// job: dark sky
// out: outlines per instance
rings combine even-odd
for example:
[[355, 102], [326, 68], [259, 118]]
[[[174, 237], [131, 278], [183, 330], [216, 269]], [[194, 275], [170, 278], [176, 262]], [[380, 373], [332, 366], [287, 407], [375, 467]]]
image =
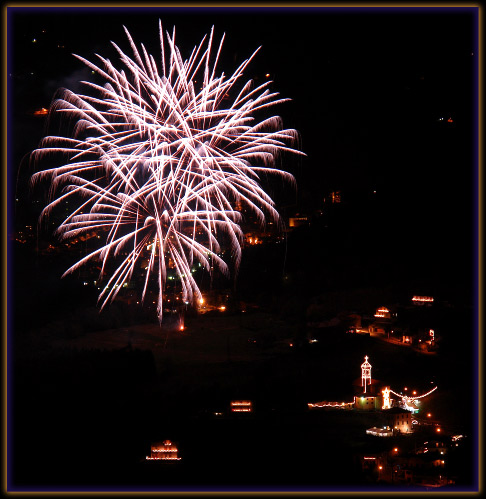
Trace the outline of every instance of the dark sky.
[[[342, 190], [346, 199], [355, 200], [375, 195], [380, 199], [384, 223], [404, 227], [403, 240], [424, 235], [424, 243], [415, 245], [419, 251], [441, 250], [444, 263], [460, 249], [462, 258], [472, 257], [474, 228], [477, 133], [476, 123], [477, 83], [477, 8], [416, 8], [264, 8], [255, 9], [232, 8], [137, 8], [129, 10], [110, 8], [10, 8], [8, 33], [9, 75], [10, 171], [15, 172], [23, 156], [33, 150], [44, 133], [44, 117], [32, 117], [33, 110], [49, 106], [56, 88], [64, 86], [78, 92], [82, 89], [78, 80], [92, 78], [88, 69], [70, 54], [75, 53], [94, 61], [96, 52], [115, 61], [117, 54], [109, 42], [114, 40], [127, 54], [130, 50], [122, 25], [126, 26], [137, 43], [144, 43], [150, 53], [158, 54], [158, 18], [169, 32], [176, 25], [176, 42], [185, 57], [214, 24], [216, 40], [227, 33], [219, 68], [228, 74], [261, 45], [261, 50], [246, 72], [246, 77], [260, 83], [269, 72], [274, 83], [270, 88], [293, 100], [273, 109], [284, 118], [284, 126], [297, 129], [301, 136], [301, 148], [308, 156], [303, 159], [285, 158], [282, 167], [292, 172], [297, 178], [297, 208], [304, 211], [322, 207], [322, 198], [332, 190]], [[26, 172], [22, 166], [19, 195], [23, 195], [22, 187]]]
[[[438, 174], [441, 170], [429, 149], [435, 146], [426, 138], [439, 119], [452, 117], [461, 142], [457, 147], [461, 157], [472, 149], [472, 142], [463, 139], [472, 137], [473, 73], [476, 60], [474, 18], [472, 9], [306, 9], [185, 9], [141, 8], [124, 11], [117, 9], [23, 9], [12, 10], [10, 21], [10, 81], [14, 94], [14, 117], [18, 118], [33, 109], [48, 105], [57, 87], [66, 86], [76, 91], [82, 89], [77, 82], [89, 75], [83, 64], [70, 55], [75, 53], [93, 60], [95, 51], [113, 60], [118, 56], [109, 42], [114, 41], [129, 53], [129, 48], [122, 26], [126, 25], [136, 41], [144, 43], [152, 53], [158, 54], [158, 18], [169, 32], [176, 25], [178, 45], [186, 56], [214, 24], [216, 39], [227, 33], [220, 68], [228, 73], [260, 46], [261, 50], [247, 72], [248, 78], [262, 79], [269, 72], [275, 84], [271, 87], [293, 101], [274, 109], [284, 117], [284, 125], [300, 130], [303, 150], [309, 155], [295, 172], [301, 185], [315, 188], [317, 180], [325, 190], [356, 182], [360, 184], [415, 173], [418, 167]], [[35, 132], [27, 137], [21, 132], [24, 153], [36, 144]]]

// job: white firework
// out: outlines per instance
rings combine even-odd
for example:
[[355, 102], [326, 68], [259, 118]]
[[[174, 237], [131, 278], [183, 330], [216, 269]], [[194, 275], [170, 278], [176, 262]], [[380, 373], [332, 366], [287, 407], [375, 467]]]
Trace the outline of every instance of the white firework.
[[228, 265], [220, 256], [222, 236], [229, 242], [236, 269], [241, 257], [243, 235], [240, 227], [241, 215], [234, 206], [246, 206], [263, 224], [267, 218], [279, 220], [273, 201], [260, 185], [261, 174], [277, 174], [293, 182], [293, 176], [274, 167], [276, 156], [282, 151], [304, 154], [290, 146], [297, 138], [297, 131], [283, 129], [278, 115], [257, 121], [254, 113], [284, 101], [268, 90], [269, 81], [255, 88], [250, 80], [235, 91], [245, 69], [258, 51], [242, 63], [230, 77], [215, 74], [224, 38], [213, 56], [213, 30], [195, 47], [188, 60], [183, 60], [175, 43], [175, 34], [166, 33], [166, 48], [162, 26], [159, 20], [161, 56], [159, 66], [142, 44], [140, 51], [125, 28], [134, 55], [130, 58], [112, 41], [124, 69], [119, 70], [108, 60], [98, 55], [98, 65], [76, 56], [106, 81], [103, 86], [90, 82], [83, 82], [94, 95], [80, 95], [64, 89], [60, 98], [53, 102], [49, 113], [61, 113], [66, 122], [75, 124], [69, 136], [47, 136], [33, 154], [36, 161], [57, 152], [65, 155], [62, 166], [38, 171], [33, 177], [33, 182], [46, 178], [51, 182], [51, 197], [41, 216], [46, 216], [60, 203], [70, 199], [76, 207], [56, 230], [61, 238], [72, 238], [94, 230], [103, 235], [102, 246], [87, 255], [66, 271], [64, 276], [92, 260], [101, 260], [101, 277], [108, 272], [107, 263], [113, 260], [116, 264], [99, 296], [102, 308], [111, 301], [147, 259], [142, 296], [143, 302], [151, 278], [158, 279], [158, 319], [162, 320], [163, 300], [168, 268], [173, 268], [180, 278], [183, 299], [189, 303], [201, 299], [201, 293], [190, 269], [197, 262], [211, 273], [212, 266], [228, 276]]

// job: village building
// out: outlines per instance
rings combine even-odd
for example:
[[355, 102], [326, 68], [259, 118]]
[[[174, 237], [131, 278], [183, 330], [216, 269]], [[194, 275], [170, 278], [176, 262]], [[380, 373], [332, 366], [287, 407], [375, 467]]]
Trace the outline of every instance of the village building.
[[251, 401], [245, 400], [234, 400], [236, 401], [231, 401], [230, 406], [231, 412], [252, 412], [253, 408], [253, 405]]
[[146, 456], [146, 460], [155, 460], [174, 461], [182, 459], [178, 455], [178, 450], [176, 446], [169, 440], [165, 440], [161, 443], [151, 444], [151, 451], [150, 456]]
[[387, 425], [389, 426], [397, 432], [404, 433], [411, 433], [413, 430], [412, 418], [412, 414], [410, 411], [403, 409], [399, 407], [393, 407], [390, 409], [382, 410], [386, 417]]
[[361, 395], [362, 396], [354, 396], [354, 408], [361, 410], [378, 410], [382, 408], [382, 397], [377, 395], [369, 395], [365, 396]]

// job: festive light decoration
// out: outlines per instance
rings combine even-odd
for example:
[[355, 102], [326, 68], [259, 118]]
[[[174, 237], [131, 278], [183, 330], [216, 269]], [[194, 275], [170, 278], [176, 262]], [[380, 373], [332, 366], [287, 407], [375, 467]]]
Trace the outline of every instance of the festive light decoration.
[[174, 268], [181, 287], [183, 300], [194, 303], [201, 299], [201, 293], [190, 269], [198, 261], [212, 276], [213, 268], [229, 276], [229, 266], [220, 256], [222, 240], [227, 241], [235, 266], [239, 266], [244, 238], [240, 225], [242, 214], [234, 208], [239, 202], [263, 224], [267, 218], [276, 222], [280, 220], [273, 200], [260, 185], [261, 176], [275, 175], [294, 183], [293, 175], [274, 167], [277, 156], [284, 152], [305, 155], [288, 146], [298, 138], [296, 130], [284, 129], [278, 115], [260, 121], [257, 115], [271, 106], [286, 101], [268, 90], [271, 80], [253, 88], [251, 81], [240, 86], [242, 75], [258, 50], [240, 65], [232, 75], [216, 74], [224, 37], [215, 52], [213, 48], [213, 29], [184, 62], [175, 41], [175, 31], [165, 37], [159, 20], [160, 57], [154, 57], [136, 46], [129, 32], [125, 29], [133, 54], [130, 58], [116, 44], [112, 44], [120, 57], [122, 69], [117, 69], [109, 60], [99, 56], [99, 66], [81, 57], [75, 56], [105, 80], [104, 85], [83, 81], [94, 95], [78, 95], [64, 88], [52, 105], [50, 115], [65, 116], [66, 136], [47, 136], [32, 156], [35, 161], [46, 158], [51, 165], [61, 155], [62, 166], [51, 166], [33, 175], [32, 181], [50, 180], [50, 201], [41, 214], [46, 217], [61, 204], [72, 210], [56, 231], [65, 240], [93, 230], [104, 236], [102, 246], [81, 259], [63, 274], [70, 274], [91, 260], [102, 261], [100, 275], [110, 274], [99, 296], [102, 308], [116, 297], [123, 283], [139, 272], [142, 262], [146, 261], [142, 298], [143, 302], [152, 277], [158, 284], [157, 317], [162, 322], [164, 292], [169, 268]]
[[[366, 397], [362, 396], [358, 397], [355, 396], [353, 402], [334, 402], [325, 401], [314, 403], [308, 403], [308, 409], [322, 408], [343, 409], [365, 409], [376, 408], [376, 402], [379, 402], [379, 397], [372, 396]], [[392, 405], [390, 394], [393, 394], [401, 400], [403, 408], [413, 413], [417, 412], [419, 409], [412, 404], [419, 404], [421, 399], [433, 393], [438, 388], [436, 387], [421, 395], [415, 396], [402, 395], [394, 391], [387, 386], [382, 389], [382, 409], [385, 410], [391, 409]], [[361, 384], [364, 388], [364, 393], [366, 393], [366, 384], [371, 385], [371, 365], [368, 361], [368, 356], [365, 356], [365, 361], [361, 366], [362, 373]], [[418, 422], [410, 419], [410, 422], [407, 422], [407, 431], [411, 431], [411, 427]], [[408, 391], [408, 387], [404, 387], [404, 391]], [[412, 394], [416, 394], [415, 389]], [[396, 425], [394, 429], [399, 429]], [[382, 432], [378, 432], [382, 437]], [[430, 417], [429, 413], [426, 417]]]
[[432, 329], [430, 329], [429, 332], [429, 336], [431, 337], [431, 341], [434, 341], [435, 337], [435, 331]]
[[364, 393], [366, 393], [366, 388], [367, 380], [369, 385], [371, 385], [371, 367], [372, 367], [368, 361], [368, 356], [365, 356], [365, 362], [361, 365], [362, 375], [362, 381], [361, 386], [364, 386]]
[[407, 410], [408, 410], [414, 413], [418, 411], [418, 408], [412, 405], [414, 403], [422, 398], [426, 397], [437, 389], [437, 387], [434, 387], [434, 388], [427, 392], [419, 396], [407, 396], [399, 394], [390, 389], [390, 393], [392, 393], [398, 397], [401, 398], [403, 407]]
[[250, 401], [232, 401], [230, 405], [231, 407], [231, 411], [234, 412], [252, 412], [252, 402]]
[[438, 387], [437, 386], [435, 387], [429, 391], [419, 396], [414, 397], [404, 396], [395, 392], [394, 391], [390, 389], [390, 392], [397, 396], [401, 398], [407, 398], [407, 399], [412, 401], [420, 399], [427, 396], [435, 391]]
[[385, 387], [384, 391], [383, 389], [382, 391], [383, 397], [383, 402], [382, 409], [389, 409], [391, 408], [390, 397], [390, 391], [389, 387]]
[[354, 403], [355, 402], [332, 402], [322, 401], [324, 402], [312, 403], [308, 403], [308, 406], [310, 409], [315, 408], [324, 408], [326, 407], [340, 409], [349, 409], [353, 407]]
[[413, 302], [422, 303], [430, 303], [434, 301], [434, 299], [433, 297], [423, 296], [413, 296], [412, 300]]
[[165, 440], [162, 444], [153, 444], [151, 447], [151, 456], [146, 456], [146, 460], [179, 460], [182, 458], [178, 457], [178, 450], [176, 446], [169, 440]]
[[385, 307], [381, 307], [380, 309], [379, 307], [374, 315], [376, 317], [384, 318], [387, 317], [389, 318], [390, 317], [390, 313], [389, 309]]
[[389, 437], [393, 436], [393, 431], [389, 429], [385, 428], [381, 428], [373, 427], [366, 430], [366, 433], [374, 436], [385, 437]]

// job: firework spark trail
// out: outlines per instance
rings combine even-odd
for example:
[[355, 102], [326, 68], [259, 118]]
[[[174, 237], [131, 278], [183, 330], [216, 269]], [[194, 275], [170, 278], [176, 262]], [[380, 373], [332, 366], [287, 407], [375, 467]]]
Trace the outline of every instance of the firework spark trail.
[[227, 264], [218, 254], [221, 250], [221, 234], [229, 237], [236, 268], [241, 258], [243, 234], [239, 224], [242, 215], [235, 209], [236, 203], [247, 206], [263, 225], [267, 217], [277, 221], [279, 217], [273, 202], [260, 185], [260, 174], [275, 174], [293, 182], [293, 176], [274, 167], [276, 157], [281, 152], [303, 153], [288, 146], [299, 137], [295, 130], [283, 129], [280, 117], [274, 116], [255, 123], [254, 113], [290, 99], [277, 99], [278, 94], [268, 91], [269, 81], [253, 89], [251, 81], [244, 84], [231, 104], [224, 104], [258, 49], [229, 76], [215, 76], [224, 36], [213, 56], [213, 28], [205, 47], [206, 35], [185, 62], [175, 44], [175, 28], [172, 34], [166, 33], [169, 53], [167, 58], [162, 26], [159, 20], [161, 70], [142, 44], [140, 51], [125, 27], [133, 56], [129, 57], [112, 41], [125, 69], [119, 70], [108, 60], [98, 55], [99, 66], [79, 56], [80, 60], [105, 80], [104, 86], [89, 82], [82, 82], [96, 95], [78, 95], [66, 89], [52, 104], [50, 114], [59, 113], [74, 126], [70, 137], [47, 136], [32, 156], [37, 161], [55, 153], [67, 155], [68, 161], [61, 166], [40, 171], [33, 175], [33, 182], [50, 179], [50, 199], [41, 216], [48, 216], [63, 200], [72, 199], [78, 206], [58, 227], [57, 232], [64, 240], [95, 230], [107, 234], [102, 247], [85, 256], [64, 273], [69, 274], [92, 259], [102, 261], [101, 278], [109, 265], [123, 250], [128, 252], [112, 273], [100, 294], [101, 308], [113, 299], [141, 264], [142, 259], [148, 259], [142, 296], [144, 300], [151, 275], [156, 274], [159, 288], [157, 314], [162, 322], [163, 297], [170, 260], [181, 280], [183, 299], [189, 303], [201, 298], [201, 294], [190, 268], [196, 261], [211, 274], [213, 266], [226, 275], [229, 271]]

